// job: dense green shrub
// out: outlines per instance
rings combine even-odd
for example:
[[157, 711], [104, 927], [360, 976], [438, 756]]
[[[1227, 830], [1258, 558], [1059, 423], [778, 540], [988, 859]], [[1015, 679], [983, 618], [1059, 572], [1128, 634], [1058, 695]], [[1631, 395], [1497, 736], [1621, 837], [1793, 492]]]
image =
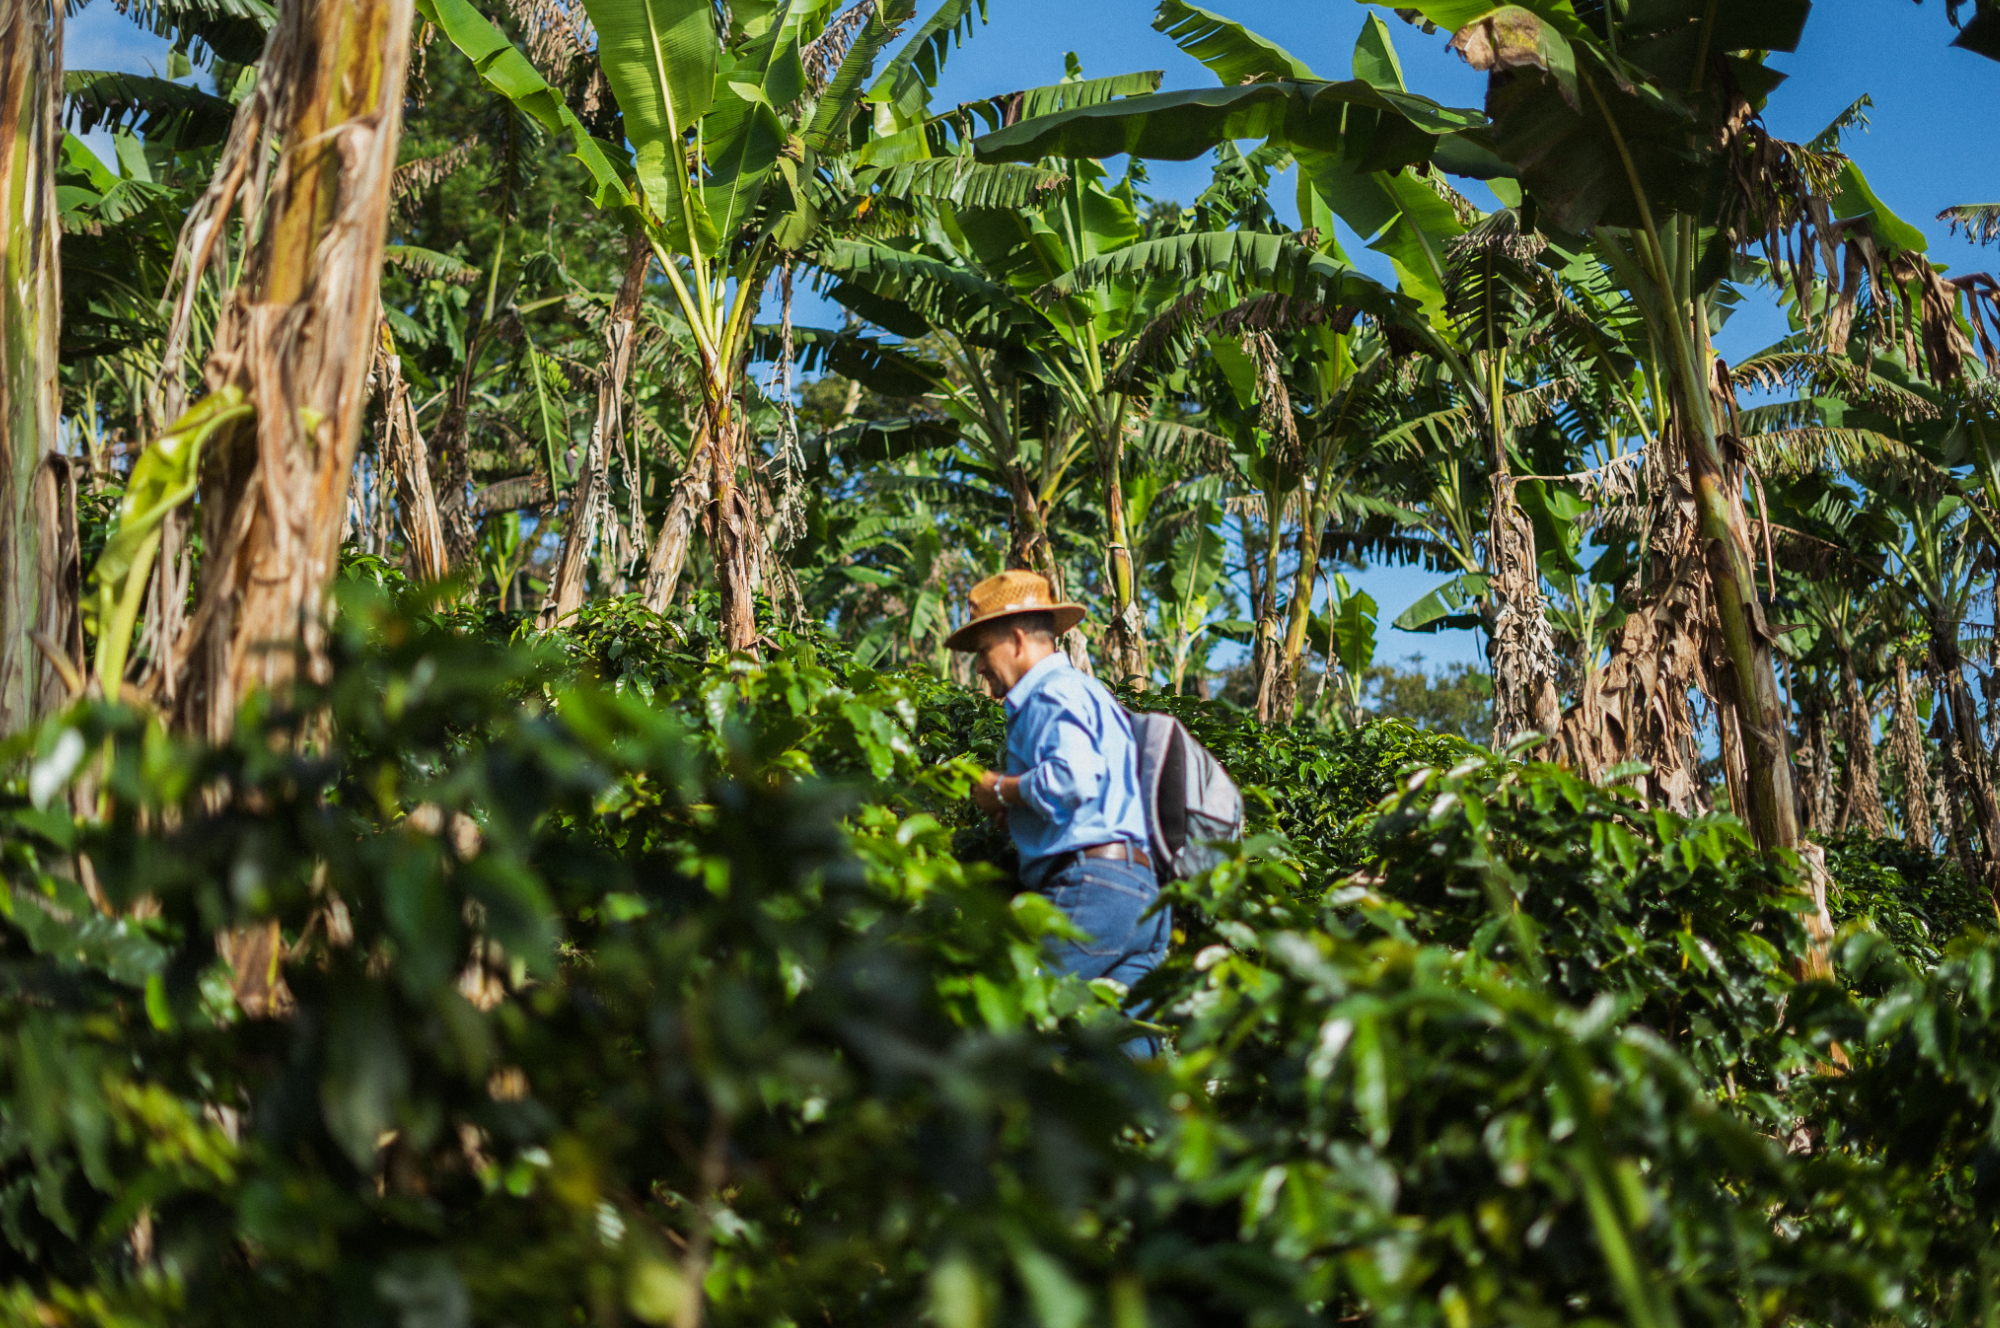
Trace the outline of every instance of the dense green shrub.
[[1969, 931], [1993, 932], [1996, 923], [1994, 903], [1976, 883], [1968, 883], [1957, 864], [1899, 840], [1849, 837], [1824, 844], [1832, 885], [1828, 906], [1837, 925], [1864, 919], [1910, 960], [1926, 966], [1935, 965], [1951, 941]]
[[[1789, 960], [1803, 944], [1796, 877], [1756, 855], [1734, 821], [1644, 810], [1632, 795], [1386, 721], [1347, 733], [1261, 731], [1225, 708], [1165, 699], [1246, 784], [1255, 834], [1221, 869], [1170, 890], [1180, 945], [1137, 994], [1174, 1049], [1155, 1064], [1126, 1059], [1117, 992], [1045, 976], [1036, 949], [1059, 918], [988, 865], [996, 837], [964, 798], [972, 768], [998, 757], [998, 705], [925, 675], [873, 673], [816, 640], [775, 637], [762, 663], [712, 657], [699, 613], [671, 623], [613, 601], [549, 637], [492, 645], [493, 628], [398, 610], [377, 596], [349, 606], [331, 685], [296, 708], [254, 707], [224, 749], [175, 742], [128, 708], [91, 706], [12, 742], [27, 771], [0, 804], [7, 902], [0, 939], [0, 1318], [42, 1324], [394, 1323], [401, 1327], [676, 1320], [697, 1283], [710, 1322], [986, 1325], [1634, 1323], [1971, 1323], [1993, 1281], [2000, 998], [1990, 943], [1965, 938], [1934, 963], [1893, 918], [1921, 917], [1927, 944], [1966, 910], [1947, 879], [1894, 884], [1881, 846], [1835, 846], [1850, 922], [1837, 985], [1794, 983]], [[273, 923], [283, 946], [278, 1018], [240, 1010], [218, 937], [236, 954]], [[1861, 904], [1863, 878], [1904, 911]]]
[[[1284, 868], [1248, 863], [1219, 872], [1206, 895], [1230, 941], [1196, 955], [1169, 1019], [1178, 1025], [1183, 1107], [1166, 1144], [1193, 1198], [1234, 1213], [1245, 1245], [1265, 1256], [1260, 1278], [1177, 1269], [1184, 1251], [1142, 1266], [1193, 1294], [1206, 1281], [1274, 1323], [1295, 1307], [1325, 1305], [1319, 1323], [1366, 1317], [1393, 1324], [1634, 1323], [1838, 1322], [1894, 1306], [1902, 1241], [1867, 1170], [1844, 1158], [1799, 1159], [1713, 1095], [1711, 1083], [1663, 1038], [1633, 1018], [1635, 1000], [1606, 992], [1580, 1008], [1473, 952], [1422, 944], [1270, 901], [1296, 897]], [[1516, 937], [1532, 951], [1535, 927], [1522, 916]], [[1360, 907], [1369, 916], [1393, 915], [1380, 900]]]
[[[333, 675], [331, 744], [296, 755], [298, 714], [249, 715], [236, 744], [213, 752], [168, 741], [127, 710], [97, 707], [50, 731], [5, 831], [15, 891], [7, 942], [0, 1220], [8, 1281], [88, 1319], [110, 1311], [158, 1322], [343, 1322], [397, 1312], [404, 1323], [567, 1322], [578, 1309], [666, 1322], [689, 1279], [702, 1275], [717, 1321], [912, 1316], [927, 1294], [922, 1269], [956, 1248], [1004, 1247], [1034, 1287], [1088, 1287], [1090, 1265], [1072, 1277], [1070, 1215], [1109, 1160], [1142, 1078], [1116, 1047], [1121, 1026], [1089, 989], [1040, 977], [1032, 958], [1049, 910], [1016, 904], [958, 865], [933, 819], [866, 808], [809, 772], [815, 759], [957, 797], [963, 775], [917, 764], [889, 693], [857, 698], [804, 656], [704, 675], [697, 716], [570, 680], [560, 661], [385, 617], [371, 648], [353, 631]], [[245, 1018], [214, 960], [217, 932], [269, 920], [282, 928], [286, 1016]], [[108, 822], [75, 828], [48, 795], [61, 767], [109, 742]], [[106, 921], [63, 870], [73, 846], [122, 921]]]

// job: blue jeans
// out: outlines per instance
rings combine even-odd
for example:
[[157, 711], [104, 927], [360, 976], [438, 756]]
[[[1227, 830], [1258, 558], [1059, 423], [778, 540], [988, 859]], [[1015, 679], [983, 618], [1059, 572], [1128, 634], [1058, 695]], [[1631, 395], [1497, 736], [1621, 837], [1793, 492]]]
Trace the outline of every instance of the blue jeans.
[[[1111, 978], [1130, 988], [1164, 960], [1171, 935], [1170, 909], [1163, 908], [1145, 917], [1158, 901], [1158, 887], [1152, 868], [1118, 860], [1071, 857], [1066, 864], [1042, 876], [1036, 889], [1091, 938], [1085, 941], [1061, 940], [1049, 942], [1050, 964], [1060, 972], [1084, 979]], [[1158, 1045], [1151, 1037], [1126, 1044], [1134, 1056], [1158, 1054]]]

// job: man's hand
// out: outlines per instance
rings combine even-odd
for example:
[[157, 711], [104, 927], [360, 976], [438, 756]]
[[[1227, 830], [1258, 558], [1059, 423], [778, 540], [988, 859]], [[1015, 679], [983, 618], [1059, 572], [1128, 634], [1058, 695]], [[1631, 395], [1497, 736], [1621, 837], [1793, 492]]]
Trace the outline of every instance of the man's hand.
[[1005, 776], [990, 771], [985, 773], [972, 789], [973, 800], [979, 808], [991, 814], [1004, 815], [1007, 807], [1019, 801], [1017, 778]]

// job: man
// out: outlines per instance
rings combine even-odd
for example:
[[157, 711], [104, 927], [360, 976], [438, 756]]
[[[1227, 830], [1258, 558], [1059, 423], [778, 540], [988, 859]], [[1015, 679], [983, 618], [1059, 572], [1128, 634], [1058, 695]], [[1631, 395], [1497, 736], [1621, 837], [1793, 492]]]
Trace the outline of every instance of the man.
[[1057, 943], [1050, 958], [1059, 970], [1083, 978], [1109, 977], [1129, 987], [1160, 963], [1167, 947], [1171, 924], [1165, 908], [1146, 917], [1158, 899], [1157, 883], [1147, 853], [1148, 831], [1132, 730], [1124, 710], [1102, 685], [1075, 669], [1055, 641], [1084, 617], [1082, 606], [1055, 602], [1046, 578], [1030, 571], [1008, 571], [982, 581], [970, 591], [971, 619], [946, 641], [951, 649], [976, 655], [976, 670], [995, 696], [1004, 698], [1007, 721], [1005, 773], [987, 772], [972, 793], [981, 809], [1004, 815], [1019, 853], [1022, 884], [1047, 897], [1090, 939]]

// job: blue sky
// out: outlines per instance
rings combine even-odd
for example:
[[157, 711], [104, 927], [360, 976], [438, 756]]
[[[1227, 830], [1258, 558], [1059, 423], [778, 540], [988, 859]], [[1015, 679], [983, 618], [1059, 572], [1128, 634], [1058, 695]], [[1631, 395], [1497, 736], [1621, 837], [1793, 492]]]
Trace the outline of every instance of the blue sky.
[[[1793, 140], [1809, 138], [1865, 92], [1875, 100], [1870, 130], [1850, 137], [1847, 147], [1886, 204], [1930, 236], [1932, 260], [1958, 271], [2000, 268], [2000, 250], [1979, 251], [1932, 219], [1942, 208], [1956, 203], [2000, 201], [2000, 151], [1986, 118], [2000, 108], [2000, 64], [1950, 47], [1942, 0], [1916, 6], [1905, 0], [1818, 0], [1799, 52], [1774, 56], [1772, 64], [1792, 76], [1772, 97], [1765, 119], [1776, 135]], [[1211, 85], [1213, 76], [1149, 26], [1155, 0], [990, 0], [990, 21], [950, 58], [937, 99], [943, 105], [1055, 81], [1062, 76], [1065, 51], [1075, 51], [1088, 75], [1161, 68], [1167, 88]], [[1328, 78], [1347, 76], [1353, 42], [1369, 9], [1350, 0], [1210, 0], [1213, 7], [1285, 46]], [[120, 16], [107, 0], [96, 0], [67, 22], [65, 67], [162, 73], [167, 47]], [[1480, 645], [1472, 632], [1414, 635], [1390, 630], [1385, 623], [1429, 589], [1436, 577], [1420, 570], [1382, 568], [1355, 578], [1380, 604], [1384, 624], [1378, 656], [1389, 660], [1420, 651], [1433, 661], [1480, 659]], [[1427, 35], [1389, 18], [1410, 87], [1449, 105], [1480, 106], [1484, 80], [1446, 50], [1444, 34]], [[1738, 359], [1784, 333], [1775, 310], [1753, 307], [1734, 319], [1719, 344], [1724, 355]], [[1194, 163], [1155, 163], [1150, 169], [1152, 191], [1161, 198], [1191, 200], [1207, 180], [1206, 166]], [[109, 139], [99, 134], [92, 145], [109, 158]], [[1351, 245], [1364, 267], [1375, 257]]]

